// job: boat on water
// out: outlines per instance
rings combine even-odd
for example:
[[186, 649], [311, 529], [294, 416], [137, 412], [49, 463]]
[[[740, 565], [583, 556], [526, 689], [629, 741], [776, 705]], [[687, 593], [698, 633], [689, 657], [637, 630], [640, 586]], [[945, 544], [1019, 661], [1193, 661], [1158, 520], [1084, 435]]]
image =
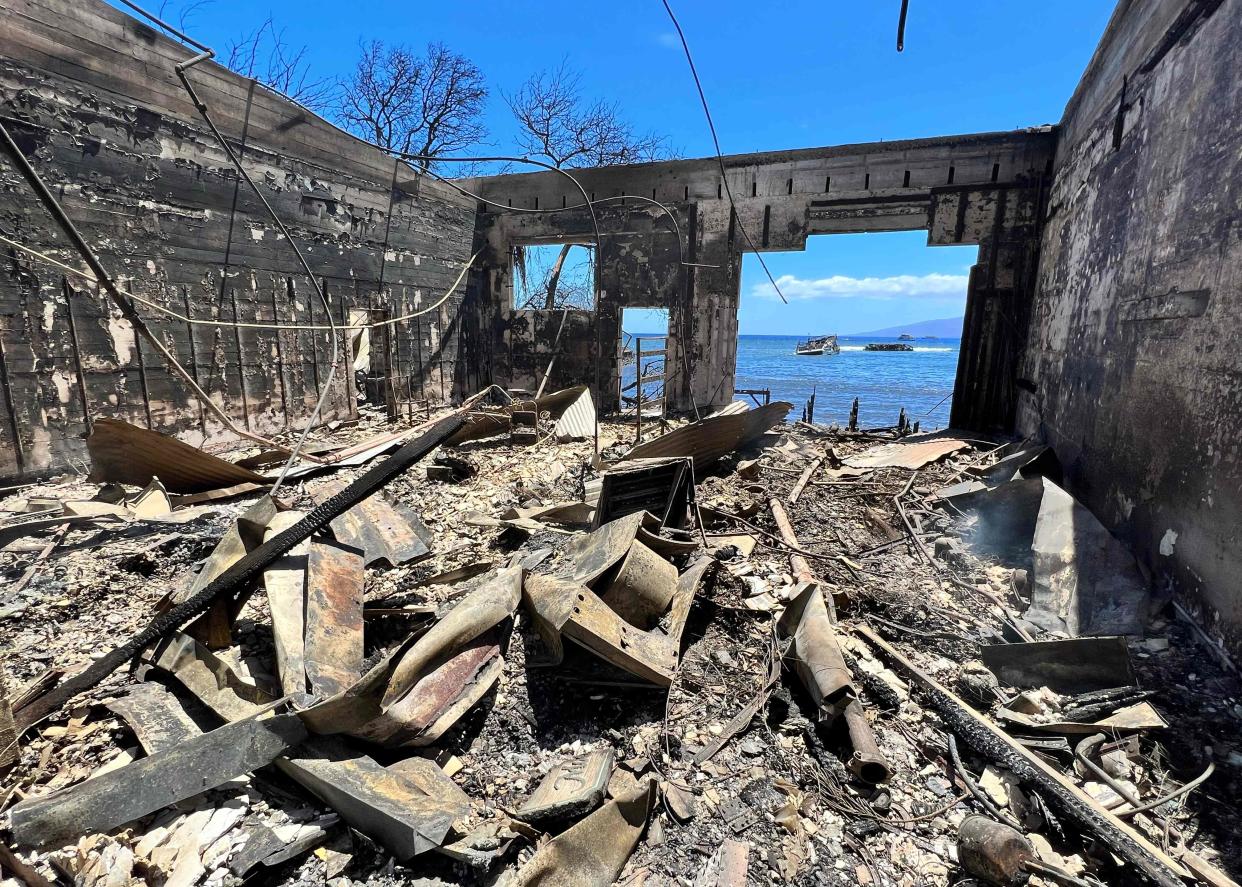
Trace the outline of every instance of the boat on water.
[[828, 354], [836, 354], [840, 352], [840, 348], [838, 344], [836, 335], [825, 335], [804, 340], [800, 340], [795, 346], [795, 354], [809, 356]]
[[900, 342], [895, 343], [867, 343], [864, 350], [882, 352], [901, 351], [908, 352], [914, 350], [913, 346]]

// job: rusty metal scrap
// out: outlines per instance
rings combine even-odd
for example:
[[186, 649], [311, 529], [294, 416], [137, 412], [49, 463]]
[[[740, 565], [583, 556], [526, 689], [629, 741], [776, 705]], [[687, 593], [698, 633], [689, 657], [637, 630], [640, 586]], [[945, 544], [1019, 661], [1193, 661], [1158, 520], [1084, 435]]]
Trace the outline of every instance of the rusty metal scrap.
[[303, 650], [306, 679], [311, 693], [319, 697], [326, 697], [342, 691], [358, 679], [361, 673], [364, 655], [362, 614], [364, 571], [361, 554], [355, 549], [313, 538], [308, 542], [304, 624], [305, 632]]
[[674, 566], [642, 543], [635, 540], [600, 596], [601, 600], [630, 624], [644, 631], [652, 628], [669, 606], [674, 592], [678, 574]]
[[959, 828], [957, 850], [962, 866], [969, 873], [996, 885], [1022, 885], [1029, 879], [1029, 871], [1026, 864], [1037, 859], [1034, 846], [1017, 830], [981, 815], [972, 815], [964, 818]]
[[120, 716], [135, 734], [144, 750], [150, 755], [176, 747], [202, 733], [201, 729], [189, 716], [181, 704], [171, 692], [160, 684], [147, 680], [130, 688], [127, 694], [107, 703], [108, 708]]
[[[379, 493], [366, 499], [331, 522], [333, 532], [339, 541], [363, 550], [367, 567], [382, 561], [397, 566], [422, 560], [430, 555], [431, 534], [417, 513], [407, 505], [392, 502]], [[321, 500], [338, 494], [347, 485], [342, 481], [327, 482], [320, 496]]]
[[[303, 541], [264, 571], [264, 585], [271, 619], [276, 666], [283, 693], [291, 695], [307, 692], [305, 656], [306, 566], [309, 542]], [[276, 515], [266, 528], [264, 542], [301, 520], [305, 515], [298, 511], [287, 511]]]
[[778, 623], [778, 629], [783, 637], [793, 638], [790, 650], [794, 669], [815, 703], [822, 721], [831, 721], [844, 712], [849, 704], [858, 698], [849, 670], [845, 663], [828, 615], [823, 593], [818, 584], [808, 582], [786, 607]]
[[[472, 661], [482, 665], [467, 648], [476, 640], [513, 614], [520, 599], [523, 570], [519, 567], [497, 570], [491, 577], [484, 579], [445, 616], [412, 644], [399, 648], [374, 666], [348, 688], [299, 712], [312, 732], [327, 734], [358, 732], [391, 737], [399, 744], [410, 740], [408, 725], [402, 722], [401, 717], [418, 699], [403, 702], [426, 677], [442, 667], [460, 675], [463, 662]], [[453, 697], [441, 700], [445, 711], [454, 709], [449, 703], [460, 695], [471, 696], [475, 693], [468, 684], [435, 681]]]
[[[186, 634], [178, 632], [143, 652], [142, 658], [147, 664], [170, 675], [217, 716], [226, 721], [236, 721], [251, 716], [276, 698], [264, 690], [241, 679], [230, 666], [197, 640]], [[146, 667], [140, 669], [140, 676], [146, 675]]]
[[145, 486], [156, 476], [173, 493], [198, 493], [245, 483], [264, 484], [268, 482], [261, 475], [206, 453], [173, 437], [144, 429], [116, 419], [96, 418], [86, 442], [93, 465], [89, 480]]
[[589, 588], [581, 583], [550, 575], [530, 575], [523, 586], [524, 599], [542, 639], [551, 652], [555, 663], [563, 657], [562, 635], [616, 666], [660, 686], [669, 686], [680, 656], [680, 641], [693, 599], [703, 579], [716, 563], [714, 558], [704, 556], [678, 577], [666, 620], [650, 631], [642, 631], [631, 625]]
[[83, 834], [111, 831], [119, 826], [269, 764], [281, 754], [305, 740], [307, 732], [295, 714], [256, 716], [226, 725], [165, 750], [51, 794], [21, 802], [11, 812], [12, 832], [18, 844], [39, 847], [58, 846]]
[[700, 470], [720, 458], [752, 442], [774, 426], [782, 422], [793, 406], [789, 402], [776, 401], [761, 407], [737, 412], [722, 413], [702, 419], [635, 446], [624, 456], [625, 460], [660, 457], [685, 456], [693, 458], [696, 470]]
[[515, 815], [526, 822], [537, 823], [580, 816], [598, 807], [603, 801], [613, 767], [615, 753], [611, 745], [572, 758], [553, 767], [522, 806], [515, 811]]
[[657, 796], [655, 780], [644, 780], [635, 794], [614, 799], [542, 846], [518, 872], [512, 883], [515, 887], [610, 887], [621, 872], [644, 830]]
[[390, 768], [385, 768], [369, 757], [348, 750], [335, 742], [315, 739], [296, 753], [275, 759], [276, 765], [284, 773], [333, 808], [353, 827], [375, 839], [402, 861], [440, 846], [450, 834], [454, 822], [468, 814], [470, 808], [453, 792], [426, 793], [421, 785]]
[[913, 435], [897, 442], [878, 445], [858, 454], [849, 456], [844, 459], [845, 464], [854, 468], [896, 468], [917, 469], [967, 447], [968, 442], [942, 432], [923, 435]]

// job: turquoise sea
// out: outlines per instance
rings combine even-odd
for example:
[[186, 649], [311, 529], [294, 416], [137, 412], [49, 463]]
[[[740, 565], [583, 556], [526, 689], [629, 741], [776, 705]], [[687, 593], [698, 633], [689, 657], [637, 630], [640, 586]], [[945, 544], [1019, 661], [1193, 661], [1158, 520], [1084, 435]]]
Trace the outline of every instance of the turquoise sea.
[[[870, 342], [897, 342], [895, 337], [839, 337], [840, 354], [817, 356], [797, 356], [794, 351], [798, 336], [741, 335], [739, 339], [735, 388], [771, 389], [773, 400], [787, 400], [796, 406], [790, 417], [796, 420], [814, 390], [816, 397], [814, 419], [818, 424], [847, 423], [852, 399], [860, 399], [859, 427], [874, 427], [894, 425], [903, 406], [911, 420], [920, 420], [923, 430], [947, 426], [961, 339], [919, 339], [911, 342], [914, 352], [867, 352], [863, 347]], [[628, 385], [633, 379], [633, 364], [627, 367], [623, 382]], [[750, 400], [739, 394], [734, 399]]]
[[859, 427], [875, 427], [895, 424], [903, 406], [911, 420], [921, 419], [923, 429], [947, 426], [961, 339], [922, 339], [909, 342], [914, 352], [867, 352], [863, 347], [870, 342], [897, 342], [895, 337], [839, 337], [839, 355], [799, 356], [793, 352], [799, 336], [739, 336], [735, 388], [771, 388], [773, 400], [782, 399], [795, 404], [795, 419], [814, 390], [816, 397], [814, 418], [817, 424], [846, 423], [854, 397], [860, 399]]

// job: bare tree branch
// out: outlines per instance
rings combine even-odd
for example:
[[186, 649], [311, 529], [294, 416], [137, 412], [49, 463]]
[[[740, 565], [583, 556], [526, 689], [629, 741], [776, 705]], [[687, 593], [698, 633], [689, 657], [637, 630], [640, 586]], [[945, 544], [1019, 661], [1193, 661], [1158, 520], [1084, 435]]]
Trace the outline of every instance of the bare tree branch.
[[[522, 152], [529, 156], [545, 158], [557, 168], [612, 165], [647, 161], [669, 156], [665, 138], [651, 133], [639, 133], [622, 115], [618, 104], [597, 100], [589, 102], [582, 98], [581, 75], [562, 62], [556, 69], [542, 71], [532, 76], [514, 93], [503, 96], [520, 127], [516, 140]], [[552, 309], [560, 307], [594, 308], [593, 278], [594, 254], [585, 267], [571, 267], [566, 274], [565, 264], [573, 245], [565, 243], [547, 268], [528, 269], [523, 263], [523, 289], [526, 294], [522, 307]]]
[[[381, 41], [372, 41], [361, 46], [361, 56], [353, 73], [342, 83], [335, 110], [339, 122], [356, 134], [389, 150], [439, 157], [478, 144], [487, 133], [481, 119], [487, 92], [482, 73], [470, 60], [438, 43], [428, 43], [425, 56], [416, 56], [407, 46], [387, 46]], [[423, 160], [418, 165], [426, 171], [432, 163]]]
[[563, 63], [555, 69], [542, 71], [532, 76], [514, 94], [506, 94], [504, 98], [519, 125], [517, 143], [525, 154], [548, 159], [554, 166], [565, 168], [633, 163], [659, 159], [670, 154], [665, 138], [652, 133], [641, 133], [622, 117], [619, 105], [601, 100], [585, 101], [581, 91], [581, 75]]
[[307, 46], [293, 49], [287, 45], [283, 28], [278, 31], [270, 15], [259, 28], [227, 43], [221, 59], [222, 64], [243, 76], [250, 77], [312, 110], [321, 111], [327, 107], [333, 97], [334, 83], [329, 77], [313, 78], [310, 74], [310, 65], [306, 58]]

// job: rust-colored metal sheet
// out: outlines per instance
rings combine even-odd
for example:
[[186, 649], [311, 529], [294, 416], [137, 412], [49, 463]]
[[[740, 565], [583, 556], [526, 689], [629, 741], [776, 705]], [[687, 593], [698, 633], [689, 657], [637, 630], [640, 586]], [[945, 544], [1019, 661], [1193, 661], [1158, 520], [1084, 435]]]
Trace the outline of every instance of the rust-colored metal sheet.
[[319, 740], [307, 744], [297, 752], [277, 759], [277, 768], [333, 808], [353, 827], [377, 841], [402, 861], [441, 845], [448, 836], [455, 820], [464, 817], [469, 811], [462, 808], [459, 797], [452, 792], [440, 797], [427, 795], [419, 785], [368, 757], [350, 751], [334, 742]]
[[[305, 693], [307, 689], [305, 666], [305, 646], [306, 574], [309, 543], [304, 541], [296, 546], [264, 572], [264, 582], [271, 618], [277, 670], [283, 693], [287, 695]], [[291, 510], [277, 514], [267, 527], [264, 538], [265, 542], [292, 526], [305, 516], [302, 512]]]
[[903, 468], [915, 470], [969, 446], [968, 442], [958, 438], [937, 433], [933, 436], [915, 435], [896, 442], [879, 445], [844, 459], [845, 464], [854, 468]]
[[361, 554], [353, 549], [313, 538], [308, 545], [307, 559], [304, 664], [310, 691], [317, 697], [326, 698], [342, 691], [356, 682], [361, 673], [364, 654], [362, 613], [364, 570]]
[[[367, 567], [382, 560], [393, 566], [419, 561], [429, 556], [432, 535], [415, 510], [404, 504], [391, 502], [381, 494], [376, 493], [332, 521], [331, 528], [338, 541], [362, 549]], [[348, 484], [343, 480], [333, 480], [328, 482], [317, 498], [320, 503], [343, 490]]]
[[122, 483], [145, 487], [154, 477], [158, 477], [168, 491], [176, 493], [196, 493], [248, 483], [263, 484], [268, 482], [261, 475], [199, 450], [170, 436], [147, 430], [117, 419], [99, 418], [94, 421], [92, 432], [86, 441], [92, 462], [91, 481]]
[[585, 585], [554, 576], [536, 575], [529, 577], [524, 585], [524, 599], [542, 639], [557, 663], [563, 656], [562, 637], [566, 637], [616, 666], [656, 685], [669, 687], [679, 659], [680, 641], [693, 599], [703, 579], [717, 561], [705, 555], [678, 578], [664, 626], [643, 632], [628, 623]]
[[623, 458], [627, 459], [683, 456], [693, 458], [697, 470], [751, 442], [782, 421], [792, 408], [792, 403], [777, 401], [764, 406], [737, 413], [726, 413], [704, 418], [634, 447]]
[[503, 668], [497, 633], [492, 630], [468, 643], [444, 662], [420, 678], [408, 693], [385, 710], [381, 715], [353, 734], [382, 745], [422, 747], [434, 743], [496, 683]]
[[611, 746], [605, 746], [588, 753], [573, 757], [556, 765], [544, 778], [529, 798], [514, 814], [524, 822], [537, 823], [584, 815], [599, 806], [603, 801], [613, 767], [615, 752]]
[[[578, 401], [587, 389], [587, 385], [581, 385], [547, 394], [533, 400], [517, 401], [494, 410], [480, 410], [471, 412], [462, 428], [446, 441], [446, 446], [453, 446], [472, 440], [481, 439], [509, 433], [512, 424], [511, 417], [512, 410], [534, 403], [537, 413], [541, 416], [545, 414], [552, 419], [558, 419]], [[592, 420], [591, 431], [593, 435], [594, 425]]]

